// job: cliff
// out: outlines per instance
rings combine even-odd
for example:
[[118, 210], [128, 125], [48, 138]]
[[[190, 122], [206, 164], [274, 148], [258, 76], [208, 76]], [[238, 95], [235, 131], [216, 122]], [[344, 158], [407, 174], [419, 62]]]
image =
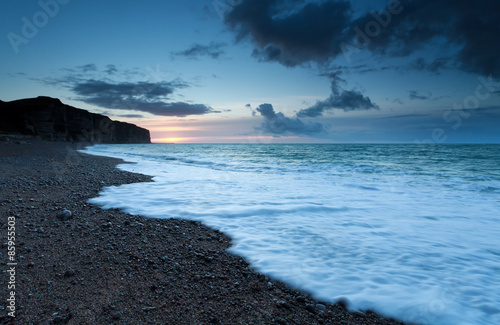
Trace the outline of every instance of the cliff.
[[0, 132], [7, 133], [31, 135], [38, 136], [45, 140], [58, 141], [66, 141], [100, 143], [150, 143], [150, 135], [148, 130], [129, 123], [113, 121], [107, 116], [93, 113], [64, 104], [58, 99], [40, 96], [36, 98], [24, 99], [8, 102], [0, 101]]

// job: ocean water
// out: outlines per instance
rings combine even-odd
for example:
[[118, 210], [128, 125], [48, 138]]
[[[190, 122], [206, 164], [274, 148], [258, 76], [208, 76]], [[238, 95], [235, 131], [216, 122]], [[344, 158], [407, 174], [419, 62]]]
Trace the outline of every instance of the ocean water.
[[156, 218], [179, 218], [196, 220], [231, 236], [234, 244], [230, 251], [244, 257], [256, 270], [313, 294], [317, 298], [332, 302], [343, 298], [352, 310], [371, 309], [384, 315], [422, 324], [500, 324], [500, 145], [280, 145], [266, 144], [208, 145], [181, 144], [173, 145], [153, 144], [149, 145], [98, 145], [85, 149], [85, 153], [122, 158], [135, 164], [121, 164], [120, 169], [154, 176], [154, 182], [104, 188], [91, 202], [106, 208], [119, 208], [131, 213]]

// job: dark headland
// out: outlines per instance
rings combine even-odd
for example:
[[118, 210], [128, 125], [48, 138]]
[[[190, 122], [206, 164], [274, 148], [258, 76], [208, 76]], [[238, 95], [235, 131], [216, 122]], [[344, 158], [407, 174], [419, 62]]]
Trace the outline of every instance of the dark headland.
[[0, 133], [29, 135], [38, 137], [45, 140], [54, 141], [64, 141], [98, 143], [150, 143], [150, 134], [148, 130], [129, 123], [113, 121], [108, 117], [64, 104], [58, 99], [49, 97], [39, 96], [39, 97], [6, 102], [0, 101]]
[[[122, 134], [120, 122], [111, 122], [116, 126], [108, 133], [101, 129], [101, 121], [111, 121], [62, 104], [56, 99], [40, 98], [2, 104], [2, 110], [17, 107], [22, 114], [12, 113], [19, 123], [0, 139], [0, 223], [3, 241], [0, 257], [4, 265], [8, 262], [6, 235], [9, 221], [15, 220], [15, 297], [15, 318], [8, 317], [9, 303], [5, 300], [9, 276], [0, 277], [3, 299], [0, 305], [0, 324], [19, 324], [402, 324], [370, 312], [349, 312], [343, 304], [330, 304], [317, 301], [308, 295], [253, 271], [243, 259], [227, 252], [231, 244], [230, 238], [197, 222], [174, 219], [152, 219], [127, 214], [118, 210], [104, 210], [87, 202], [106, 186], [152, 181], [147, 176], [125, 172], [114, 167], [121, 160], [84, 154], [77, 151], [85, 146], [77, 140], [108, 142], [149, 142], [149, 134], [132, 127]], [[100, 138], [88, 138], [96, 126], [101, 130]], [[41, 113], [33, 109], [33, 102], [43, 103]], [[29, 136], [13, 135], [28, 132], [35, 132]]]

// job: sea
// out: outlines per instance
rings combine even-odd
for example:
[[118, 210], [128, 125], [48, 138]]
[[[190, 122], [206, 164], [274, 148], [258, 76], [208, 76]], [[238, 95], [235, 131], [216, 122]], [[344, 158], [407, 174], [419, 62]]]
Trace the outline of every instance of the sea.
[[229, 235], [234, 240], [230, 251], [245, 258], [255, 270], [311, 294], [318, 299], [329, 302], [344, 301], [351, 310], [373, 310], [385, 316], [420, 324], [464, 325], [469, 324], [500, 324], [500, 145], [370, 144], [148, 144], [144, 145], [97, 145], [86, 148], [83, 152], [95, 155], [121, 158], [134, 164], [121, 164], [119, 169], [153, 176], [154, 182], [107, 187], [90, 202], [106, 209], [117, 208], [133, 214], [154, 218], [177, 218], [195, 220]]

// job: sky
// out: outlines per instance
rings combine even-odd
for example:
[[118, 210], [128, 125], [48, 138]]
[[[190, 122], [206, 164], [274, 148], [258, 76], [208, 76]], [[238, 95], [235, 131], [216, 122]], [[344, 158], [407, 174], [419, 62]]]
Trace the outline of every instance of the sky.
[[389, 0], [337, 0], [219, 0], [149, 1], [5, 0], [0, 5], [0, 100], [7, 101], [42, 96], [58, 97], [63, 103], [150, 129], [152, 142], [199, 143], [500, 143], [500, 0]]

